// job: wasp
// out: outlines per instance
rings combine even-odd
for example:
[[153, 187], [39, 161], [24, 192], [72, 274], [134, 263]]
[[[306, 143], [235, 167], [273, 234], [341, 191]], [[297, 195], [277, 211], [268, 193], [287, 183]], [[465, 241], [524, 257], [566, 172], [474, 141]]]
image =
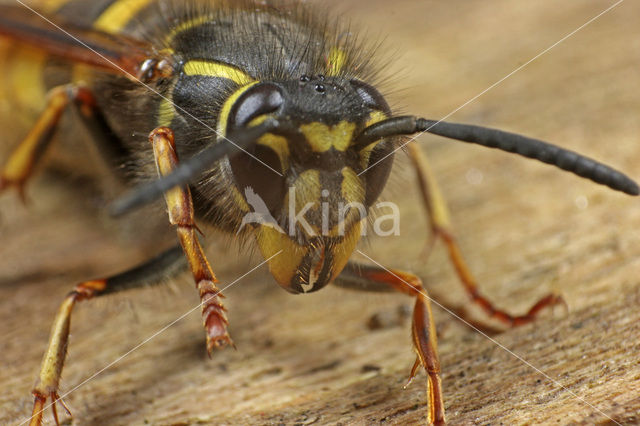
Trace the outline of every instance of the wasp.
[[444, 201], [430, 171], [426, 156], [408, 137], [426, 132], [535, 159], [630, 195], [640, 194], [636, 182], [610, 167], [579, 154], [533, 138], [489, 128], [396, 114], [376, 85], [375, 50], [340, 23], [302, 3], [273, 1], [155, 0], [66, 0], [43, 2], [37, 10], [21, 2], [0, 6], [0, 36], [11, 41], [0, 54], [9, 58], [25, 45], [31, 50], [18, 59], [40, 73], [36, 81], [2, 81], [3, 91], [21, 91], [20, 101], [41, 108], [30, 131], [17, 144], [0, 169], [0, 190], [14, 189], [24, 196], [25, 185], [56, 135], [61, 132], [66, 110], [75, 110], [93, 143], [128, 190], [111, 204], [110, 213], [117, 217], [162, 198], [178, 237], [175, 245], [136, 267], [113, 276], [85, 281], [75, 286], [60, 305], [33, 392], [32, 425], [41, 425], [45, 408], [50, 407], [57, 423], [60, 381], [66, 355], [72, 312], [76, 303], [152, 283], [159, 271], [173, 274], [183, 262], [191, 272], [200, 297], [207, 352], [233, 344], [218, 281], [200, 243], [199, 226], [212, 227], [257, 246], [277, 283], [290, 293], [311, 293], [330, 284], [367, 291], [396, 291], [413, 298], [412, 340], [416, 356], [410, 378], [423, 369], [427, 377], [428, 399], [425, 404], [429, 424], [445, 424], [445, 415], [436, 334], [427, 291], [417, 275], [350, 260], [388, 179], [397, 150], [405, 148], [416, 172], [431, 231], [442, 241], [471, 301], [510, 327], [531, 322], [542, 309], [564, 302], [553, 293], [535, 302], [525, 315], [516, 316], [497, 308], [483, 296], [458, 247]]

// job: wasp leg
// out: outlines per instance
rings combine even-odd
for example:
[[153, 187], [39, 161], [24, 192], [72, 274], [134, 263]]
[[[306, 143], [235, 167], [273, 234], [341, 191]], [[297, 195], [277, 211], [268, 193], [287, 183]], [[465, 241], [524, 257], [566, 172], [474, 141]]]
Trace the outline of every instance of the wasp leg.
[[359, 290], [379, 292], [397, 291], [416, 298], [413, 314], [412, 325], [412, 338], [417, 357], [410, 374], [408, 385], [415, 376], [419, 365], [424, 368], [428, 377], [429, 412], [428, 420], [430, 424], [440, 425], [445, 423], [444, 407], [440, 374], [440, 366], [437, 351], [437, 338], [430, 305], [430, 299], [419, 277], [406, 272], [395, 270], [386, 270], [380, 267], [349, 262], [345, 268], [334, 282], [336, 286]]
[[25, 138], [11, 154], [7, 162], [0, 173], [0, 191], [12, 186], [16, 187], [22, 200], [25, 201], [24, 184], [32, 173], [35, 166], [41, 158], [52, 139], [60, 119], [70, 100], [69, 86], [59, 86], [51, 90], [48, 94], [47, 105], [34, 126]]
[[[225, 309], [220, 299], [224, 297], [216, 285], [218, 281], [214, 274], [198, 240], [191, 195], [188, 188], [175, 188], [165, 192], [165, 198], [168, 208], [170, 223], [176, 227], [180, 242], [190, 267], [200, 295], [202, 309], [203, 323], [206, 332], [207, 344], [207, 350], [210, 357], [214, 348], [229, 344], [233, 347], [233, 343], [227, 331], [228, 322]], [[169, 175], [178, 166], [178, 158], [175, 148], [173, 132], [169, 128], [160, 127], [151, 132], [149, 139], [152, 144], [159, 176]]]
[[35, 426], [41, 425], [46, 402], [49, 397], [55, 422], [59, 424], [56, 405], [59, 401], [69, 414], [69, 411], [58, 395], [59, 383], [67, 351], [71, 314], [76, 303], [96, 297], [128, 289], [161, 283], [166, 276], [176, 274], [184, 269], [185, 265], [180, 247], [176, 246], [139, 266], [109, 278], [84, 282], [78, 285], [68, 294], [57, 312], [51, 331], [48, 346], [43, 358], [39, 375], [34, 388], [32, 392], [35, 398], [30, 425]]
[[90, 141], [97, 147], [98, 152], [102, 159], [106, 161], [107, 165], [117, 170], [122, 164], [122, 159], [131, 153], [125, 148], [108, 123], [92, 92], [87, 88], [80, 86], [72, 86], [70, 90], [73, 96], [73, 100], [72, 109], [78, 113], [77, 115], [91, 136]]
[[92, 134], [92, 141], [96, 142], [103, 156], [108, 158], [115, 159], [121, 157], [123, 153], [121, 144], [112, 136], [112, 132], [96, 104], [93, 96], [88, 89], [73, 85], [66, 85], [56, 87], [50, 90], [47, 96], [47, 104], [36, 123], [26, 136], [11, 154], [0, 172], [0, 192], [10, 187], [15, 187], [24, 203], [25, 199], [24, 185], [32, 175], [43, 155], [53, 139], [62, 115], [70, 105], [76, 107], [84, 124]]
[[515, 316], [494, 307], [490, 301], [480, 294], [477, 283], [466, 264], [453, 234], [448, 209], [425, 156], [420, 147], [413, 143], [408, 145], [409, 153], [417, 172], [424, 203], [427, 210], [434, 239], [439, 238], [445, 243], [452, 263], [463, 286], [474, 302], [480, 306], [490, 317], [495, 318], [507, 325], [512, 327], [528, 323], [534, 320], [539, 311], [547, 307], [565, 303], [562, 297], [556, 294], [546, 295], [534, 304], [525, 315]]

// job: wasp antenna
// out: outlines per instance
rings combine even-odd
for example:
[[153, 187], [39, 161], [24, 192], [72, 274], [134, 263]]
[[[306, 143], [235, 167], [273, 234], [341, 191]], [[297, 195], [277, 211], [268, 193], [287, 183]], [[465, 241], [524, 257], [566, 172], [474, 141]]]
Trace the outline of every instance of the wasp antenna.
[[525, 157], [539, 160], [611, 188], [632, 195], [640, 195], [640, 190], [637, 183], [617, 170], [579, 154], [539, 140], [508, 132], [484, 127], [431, 120], [409, 116], [402, 116], [388, 119], [372, 125], [366, 128], [357, 139], [355, 143], [356, 149], [361, 149], [381, 138], [425, 132], [457, 140], [476, 144], [518, 154]]
[[[112, 203], [108, 212], [113, 216], [120, 216], [140, 207], [150, 203], [161, 197], [165, 192], [175, 187], [190, 183], [199, 175], [210, 168], [217, 161], [226, 156], [233, 156], [252, 145], [259, 137], [277, 128], [279, 124], [275, 119], [269, 119], [261, 124], [253, 127], [240, 129], [232, 132], [221, 141], [203, 150], [189, 159], [179, 164], [173, 173], [137, 187], [132, 190]], [[226, 141], [231, 143], [224, 143]]]

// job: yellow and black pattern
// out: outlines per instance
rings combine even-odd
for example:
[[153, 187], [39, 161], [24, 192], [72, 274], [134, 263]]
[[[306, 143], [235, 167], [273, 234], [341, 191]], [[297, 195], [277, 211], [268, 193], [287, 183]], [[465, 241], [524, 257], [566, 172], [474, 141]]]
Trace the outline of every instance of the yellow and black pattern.
[[[369, 212], [387, 182], [399, 138], [425, 132], [514, 153], [550, 164], [631, 195], [640, 194], [638, 185], [620, 172], [581, 155], [532, 138], [478, 126], [450, 123], [411, 116], [395, 116], [376, 85], [374, 54], [336, 21], [313, 11], [302, 2], [231, 0], [53, 0], [33, 4], [61, 28], [54, 30], [46, 21], [21, 6], [0, 4], [0, 52], [2, 109], [8, 111], [10, 102], [38, 115], [36, 120], [0, 170], [0, 192], [13, 187], [20, 192], [57, 132], [62, 137], [73, 136], [59, 126], [68, 110], [74, 109], [94, 144], [125, 182], [137, 188], [111, 205], [116, 216], [165, 195], [166, 207], [200, 294], [208, 350], [232, 342], [227, 330], [227, 318], [213, 271], [200, 245], [197, 226], [209, 224], [237, 236], [254, 238], [278, 284], [292, 293], [314, 292], [334, 281], [363, 289], [391, 288], [415, 298], [412, 335], [417, 357], [410, 377], [422, 366], [428, 374], [428, 423], [445, 423], [435, 331], [427, 295], [418, 276], [349, 262], [366, 223]], [[35, 388], [32, 424], [40, 426], [45, 402], [52, 401], [54, 415], [68, 342], [71, 311], [77, 302], [140, 285], [153, 271], [171, 269], [177, 258], [174, 248], [136, 268], [109, 278], [87, 281], [75, 287], [59, 307]], [[562, 303], [562, 298], [552, 294], [539, 299], [525, 315], [515, 316], [496, 308], [480, 292], [454, 238], [445, 205], [422, 152], [414, 145], [408, 149], [416, 171], [432, 231], [444, 241], [457, 273], [471, 299], [493, 317], [512, 327], [530, 322], [542, 308]]]
[[[357, 150], [350, 149], [354, 138], [365, 127], [390, 116], [389, 106], [372, 85], [376, 71], [370, 51], [326, 15], [314, 13], [304, 5], [289, 2], [142, 0], [71, 0], [45, 3], [40, 9], [64, 28], [65, 23], [149, 42], [153, 50], [169, 57], [173, 68], [170, 75], [150, 81], [146, 87], [126, 77], [103, 72], [84, 64], [68, 63], [32, 48], [7, 69], [11, 81], [3, 89], [12, 88], [11, 98], [37, 112], [48, 90], [67, 83], [85, 86], [91, 91], [107, 126], [116, 137], [125, 178], [134, 181], [153, 179], [156, 174], [146, 136], [156, 127], [165, 126], [174, 131], [179, 157], [188, 159], [210, 144], [222, 143], [222, 138], [235, 128], [251, 98], [266, 87], [287, 101], [276, 106], [295, 129], [294, 135], [266, 133], [245, 153], [220, 161], [191, 186], [198, 216], [206, 222], [230, 232], [237, 232], [244, 215], [252, 211], [245, 192], [249, 188], [264, 201], [275, 220], [290, 233], [285, 242], [297, 256], [308, 257], [310, 241], [317, 247], [325, 247], [326, 269], [319, 281], [324, 285], [339, 271], [359, 238], [361, 224], [367, 213], [357, 209], [350, 211], [344, 220], [336, 213], [338, 205], [362, 204], [369, 207], [378, 196], [389, 173], [393, 156], [363, 176], [359, 176], [368, 166], [392, 153], [394, 140], [383, 141]], [[308, 213], [309, 227], [292, 226], [289, 207], [290, 196], [296, 196], [299, 211], [308, 203], [314, 204]], [[267, 109], [241, 125], [256, 125], [273, 115]], [[296, 278], [298, 291], [308, 284], [309, 271], [305, 266]], [[327, 223], [323, 223], [322, 202], [333, 205]], [[316, 237], [324, 231], [332, 236], [328, 240]], [[343, 260], [334, 265], [333, 252]], [[259, 241], [264, 241], [264, 232], [257, 230]], [[348, 237], [337, 234], [345, 226]], [[6, 51], [7, 58], [18, 53]]]
[[[46, 52], [33, 47], [12, 44], [0, 38], [0, 61], [5, 77], [0, 82], [0, 93], [4, 99], [11, 99], [14, 105], [34, 114], [40, 111], [45, 97], [49, 89], [72, 81], [82, 74], [86, 76], [89, 70], [78, 71], [82, 66], [62, 62], [58, 59], [48, 56]], [[113, 34], [125, 33], [128, 27], [135, 19], [138, 13], [155, 2], [151, 0], [42, 0], [37, 2], [30, 2], [28, 6], [33, 7], [46, 16], [52, 16], [62, 23], [67, 22], [79, 27], [93, 28]]]

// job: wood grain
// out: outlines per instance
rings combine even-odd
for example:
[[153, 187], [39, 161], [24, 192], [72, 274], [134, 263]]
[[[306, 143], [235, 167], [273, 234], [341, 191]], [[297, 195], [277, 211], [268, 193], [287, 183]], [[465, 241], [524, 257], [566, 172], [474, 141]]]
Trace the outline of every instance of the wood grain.
[[[545, 166], [501, 153], [431, 137], [420, 138], [452, 209], [460, 244], [486, 295], [498, 305], [518, 314], [549, 290], [563, 293], [570, 310], [544, 314], [537, 322], [487, 338], [435, 307], [447, 413], [450, 424], [640, 424], [640, 312], [640, 205], [638, 199], [621, 195]], [[68, 392], [114, 361], [120, 360], [65, 397], [77, 424], [417, 424], [425, 421], [425, 382], [421, 376], [406, 390], [402, 389], [413, 360], [407, 319], [395, 313], [411, 303], [401, 295], [370, 295], [329, 288], [313, 295], [294, 297], [279, 289], [263, 266], [226, 290], [232, 334], [239, 350], [222, 350], [208, 360], [198, 311], [171, 323], [197, 305], [197, 296], [188, 277], [167, 287], [137, 290], [79, 306], [73, 318], [71, 343], [62, 386]], [[507, 0], [397, 1], [328, 2], [373, 35], [386, 34], [387, 51], [397, 51], [387, 89], [396, 108], [433, 118], [444, 117], [615, 3], [592, 0], [517, 2]], [[19, 424], [30, 413], [30, 394], [55, 310], [74, 282], [119, 271], [147, 256], [158, 244], [142, 230], [133, 239], [120, 229], [138, 230], [137, 226], [110, 222], [94, 208], [102, 203], [51, 174], [41, 174], [28, 189], [32, 202], [25, 209], [11, 193], [0, 197], [0, 381], [0, 424]], [[640, 26], [640, 3], [625, 1], [451, 116], [448, 120], [492, 126], [544, 139], [603, 160], [640, 179]], [[484, 320], [482, 312], [470, 307], [440, 245], [426, 261], [422, 253], [428, 234], [408, 160], [400, 158], [385, 197], [401, 205], [401, 236], [371, 239], [360, 248], [382, 264], [419, 273], [436, 302], [468, 310], [473, 319]], [[223, 237], [208, 233], [210, 261], [226, 286], [260, 263], [260, 258], [242, 254]], [[366, 322], [374, 315], [391, 318], [382, 329], [369, 330]]]

